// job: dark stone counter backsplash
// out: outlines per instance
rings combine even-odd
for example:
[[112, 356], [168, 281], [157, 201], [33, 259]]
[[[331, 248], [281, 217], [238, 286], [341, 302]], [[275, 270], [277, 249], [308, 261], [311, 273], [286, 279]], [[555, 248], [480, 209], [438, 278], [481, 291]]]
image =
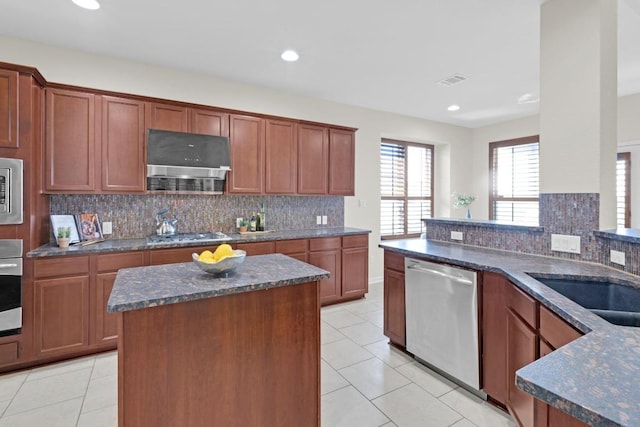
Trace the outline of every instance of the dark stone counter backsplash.
[[[323, 227], [342, 227], [344, 223], [344, 196], [279, 196], [197, 195], [117, 195], [105, 194], [103, 195], [52, 195], [50, 199], [50, 214], [97, 213], [101, 222], [108, 221], [113, 222], [113, 234], [109, 237], [117, 239], [142, 238], [155, 233], [155, 213], [164, 208], [169, 208], [168, 217], [178, 216], [178, 232], [191, 232], [220, 231], [224, 233], [235, 232], [236, 217], [250, 217], [253, 212], [259, 212], [260, 204], [264, 202], [266, 230], [308, 229]], [[326, 215], [328, 219], [327, 226], [316, 226], [317, 215]], [[55, 241], [52, 234], [51, 242]]]
[[[539, 227], [515, 227], [491, 223], [487, 221], [436, 219], [426, 219], [426, 239], [457, 243], [475, 246], [575, 260], [594, 262], [618, 269], [636, 275], [640, 275], [640, 239], [623, 236], [608, 235], [597, 231], [599, 227], [599, 193], [570, 193], [568, 194], [540, 194], [539, 211]], [[578, 235], [581, 240], [581, 254], [551, 251], [551, 234]], [[625, 252], [626, 266], [610, 263], [610, 249]], [[451, 231], [463, 231], [464, 240], [460, 242], [451, 239]]]

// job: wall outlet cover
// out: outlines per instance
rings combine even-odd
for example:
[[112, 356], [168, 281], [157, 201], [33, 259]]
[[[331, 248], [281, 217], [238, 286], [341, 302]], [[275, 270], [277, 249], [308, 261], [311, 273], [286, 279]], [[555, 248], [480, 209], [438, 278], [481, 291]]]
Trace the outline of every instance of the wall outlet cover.
[[242, 218], [236, 218], [236, 228], [239, 228], [241, 225], [241, 221], [244, 219]]
[[103, 234], [112, 234], [112, 222], [103, 222], [102, 225], [102, 230]]
[[625, 252], [618, 251], [614, 250], [610, 250], [610, 262], [624, 266], [625, 266]]
[[454, 240], [462, 241], [463, 239], [463, 232], [451, 231], [451, 239]]
[[328, 217], [325, 215], [323, 215], [322, 218], [322, 225], [327, 225], [328, 221]]
[[322, 223], [322, 218], [321, 216], [317, 216], [316, 219], [316, 225], [321, 225]]

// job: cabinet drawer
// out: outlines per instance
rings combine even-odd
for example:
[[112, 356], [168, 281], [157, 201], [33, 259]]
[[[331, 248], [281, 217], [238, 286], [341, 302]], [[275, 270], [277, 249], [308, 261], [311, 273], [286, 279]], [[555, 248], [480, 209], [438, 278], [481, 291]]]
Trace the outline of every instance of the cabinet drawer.
[[18, 349], [19, 347], [18, 342], [8, 342], [10, 343], [0, 344], [0, 366], [16, 362], [18, 359]]
[[329, 238], [317, 238], [309, 240], [309, 251], [320, 251], [325, 250], [340, 249], [342, 244], [341, 237], [333, 237]]
[[404, 272], [405, 267], [404, 262], [404, 255], [399, 254], [388, 251], [384, 251], [384, 267], [405, 273]]
[[196, 253], [198, 254], [205, 250], [209, 250], [213, 253], [218, 245], [213, 246], [199, 246], [170, 249], [157, 249], [151, 250], [149, 255], [150, 265], [159, 265], [175, 263], [192, 262], [192, 253]]
[[88, 274], [89, 270], [89, 256], [80, 256], [78, 257], [58, 257], [39, 260], [35, 260], [34, 265], [34, 277], [37, 278], [52, 277], [66, 275], [71, 275]]
[[307, 251], [308, 245], [308, 239], [300, 239], [296, 240], [275, 241], [275, 252], [278, 253], [286, 254], [303, 253]]
[[541, 337], [546, 341], [555, 349], [556, 349], [582, 336], [582, 333], [576, 330], [575, 329], [544, 306], [540, 306], [540, 323], [539, 332]]
[[274, 253], [275, 246], [273, 241], [267, 241], [265, 242], [243, 243], [239, 243], [236, 245], [236, 249], [245, 250], [247, 256], [261, 255], [270, 254]]
[[513, 312], [518, 315], [534, 329], [537, 327], [537, 302], [520, 290], [514, 285], [510, 283], [506, 288], [506, 306]]
[[136, 267], [144, 265], [144, 252], [132, 252], [117, 254], [99, 255], [98, 257], [97, 264], [98, 272], [102, 272], [117, 271], [118, 269]]
[[368, 234], [363, 235], [344, 236], [342, 242], [342, 248], [368, 247]]

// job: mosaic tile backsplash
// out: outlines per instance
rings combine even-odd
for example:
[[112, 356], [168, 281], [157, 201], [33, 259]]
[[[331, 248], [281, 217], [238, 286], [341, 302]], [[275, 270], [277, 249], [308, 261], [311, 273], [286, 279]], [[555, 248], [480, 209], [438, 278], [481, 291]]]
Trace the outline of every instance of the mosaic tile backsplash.
[[[178, 232], [195, 232], [220, 231], [227, 233], [236, 231], [235, 224], [238, 217], [250, 217], [254, 212], [258, 212], [263, 202], [265, 210], [265, 222], [267, 230], [283, 230], [306, 229], [325, 227], [344, 227], [344, 198], [340, 196], [247, 196], [225, 195], [214, 196], [208, 195], [165, 195], [52, 195], [50, 199], [50, 214], [97, 213], [101, 222], [110, 221], [114, 224], [112, 238], [141, 238], [155, 233], [155, 213], [164, 208], [170, 209], [166, 216], [171, 218], [175, 215], [178, 219]], [[316, 225], [316, 218], [319, 214], [328, 216], [327, 225], [320, 226]]]
[[[527, 253], [601, 263], [640, 276], [640, 252], [637, 244], [606, 239], [596, 238], [593, 232], [599, 229], [599, 193], [564, 193], [562, 194], [540, 194], [539, 213], [540, 227], [530, 227], [523, 230], [485, 225], [479, 222], [470, 221], [466, 225], [464, 220], [454, 221], [427, 221], [426, 235], [427, 239], [451, 242], [451, 231], [460, 231], [464, 233], [464, 244]], [[551, 234], [564, 234], [580, 236], [581, 246], [581, 254], [551, 251]], [[622, 250], [628, 254], [625, 267], [609, 262], [609, 249]]]

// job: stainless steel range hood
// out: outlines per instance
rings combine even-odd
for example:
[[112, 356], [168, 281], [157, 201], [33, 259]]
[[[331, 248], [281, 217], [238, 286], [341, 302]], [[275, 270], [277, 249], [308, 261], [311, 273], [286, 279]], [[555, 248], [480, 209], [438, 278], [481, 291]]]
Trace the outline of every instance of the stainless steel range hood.
[[149, 129], [147, 136], [147, 191], [206, 192], [220, 195], [224, 190], [226, 174], [230, 170], [230, 146], [228, 137], [196, 134]]

